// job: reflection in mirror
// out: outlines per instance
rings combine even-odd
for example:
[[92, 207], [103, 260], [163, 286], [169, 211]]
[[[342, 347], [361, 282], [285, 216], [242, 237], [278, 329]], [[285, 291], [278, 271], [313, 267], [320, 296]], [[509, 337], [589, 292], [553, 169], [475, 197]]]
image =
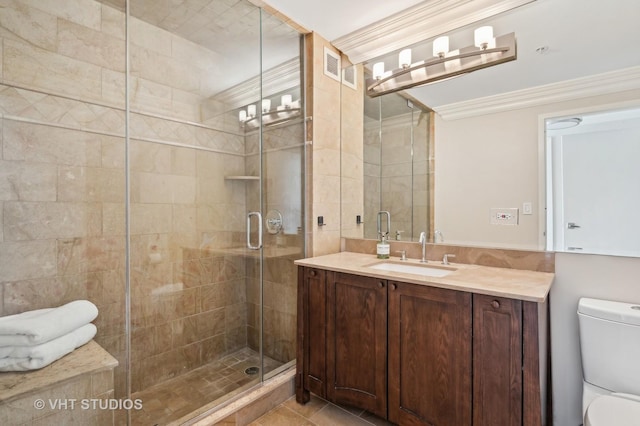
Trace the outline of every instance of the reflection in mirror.
[[547, 211], [547, 250], [569, 252], [640, 257], [640, 226], [637, 213], [640, 209], [640, 168], [638, 164], [640, 157], [640, 108], [632, 108], [546, 119]]
[[430, 207], [429, 184], [431, 177], [429, 163], [431, 114], [428, 108], [399, 94], [395, 93], [373, 98], [364, 95], [364, 142], [363, 146], [364, 170], [364, 238], [377, 239], [377, 211], [389, 211], [391, 216], [390, 240], [416, 241], [421, 231], [425, 231], [428, 236], [432, 234]]

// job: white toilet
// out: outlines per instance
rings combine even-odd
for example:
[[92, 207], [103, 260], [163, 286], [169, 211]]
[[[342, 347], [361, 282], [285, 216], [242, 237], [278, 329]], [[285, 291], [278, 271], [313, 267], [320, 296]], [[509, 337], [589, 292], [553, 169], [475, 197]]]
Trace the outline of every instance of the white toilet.
[[578, 312], [583, 373], [583, 406], [584, 426], [640, 426], [640, 305], [595, 299], [583, 298], [579, 300]]

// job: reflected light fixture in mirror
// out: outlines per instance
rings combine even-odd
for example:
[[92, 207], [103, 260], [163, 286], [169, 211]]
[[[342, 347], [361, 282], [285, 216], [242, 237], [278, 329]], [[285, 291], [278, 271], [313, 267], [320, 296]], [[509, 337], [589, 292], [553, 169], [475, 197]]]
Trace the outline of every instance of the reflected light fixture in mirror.
[[374, 97], [446, 79], [480, 69], [511, 61], [516, 59], [516, 45], [515, 32], [493, 38], [493, 28], [489, 26], [484, 26], [474, 30], [474, 45], [449, 51], [449, 40], [447, 36], [442, 36], [435, 39], [433, 43], [433, 58], [423, 60], [415, 63], [411, 63], [411, 49], [403, 49], [399, 54], [399, 68], [385, 73], [384, 62], [373, 63], [373, 77], [367, 80], [367, 95]]
[[[263, 99], [260, 104], [261, 106], [261, 114], [262, 122], [265, 126], [278, 124], [292, 119], [299, 116], [301, 111], [300, 104], [300, 100], [293, 101], [290, 94], [281, 95], [281, 104], [275, 108], [271, 107], [272, 103], [271, 99]], [[239, 122], [241, 127], [252, 130], [258, 128], [260, 124], [256, 113], [257, 107], [255, 104], [251, 104], [246, 107], [239, 110], [238, 115]]]

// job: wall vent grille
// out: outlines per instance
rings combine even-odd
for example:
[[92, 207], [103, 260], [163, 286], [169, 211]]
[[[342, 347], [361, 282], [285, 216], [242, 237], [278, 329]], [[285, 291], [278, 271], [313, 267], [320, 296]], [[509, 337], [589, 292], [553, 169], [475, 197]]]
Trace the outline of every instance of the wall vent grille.
[[356, 65], [351, 66], [347, 67], [342, 70], [342, 81], [344, 85], [357, 91], [357, 80]]
[[340, 56], [332, 51], [325, 47], [324, 50], [324, 74], [330, 77], [339, 82], [341, 81], [340, 73], [341, 63]]

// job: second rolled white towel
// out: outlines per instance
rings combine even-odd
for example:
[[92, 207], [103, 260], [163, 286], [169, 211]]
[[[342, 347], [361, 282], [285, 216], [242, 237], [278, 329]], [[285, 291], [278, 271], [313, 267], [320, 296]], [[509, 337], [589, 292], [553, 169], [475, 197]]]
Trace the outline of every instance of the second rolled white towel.
[[27, 346], [40, 344], [64, 335], [93, 321], [98, 316], [98, 309], [93, 303], [87, 300], [77, 300], [55, 308], [43, 309], [25, 312], [20, 314], [0, 317], [0, 347], [11, 346]]

